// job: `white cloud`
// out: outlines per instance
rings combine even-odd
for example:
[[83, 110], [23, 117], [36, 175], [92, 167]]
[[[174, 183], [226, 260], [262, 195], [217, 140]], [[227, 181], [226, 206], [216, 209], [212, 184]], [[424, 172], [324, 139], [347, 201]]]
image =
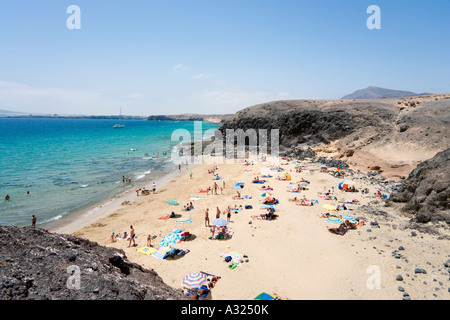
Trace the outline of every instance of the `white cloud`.
[[211, 78], [215, 75], [208, 73], [204, 73], [202, 74], [198, 74], [192, 77], [195, 79], [206, 79]]
[[175, 71], [182, 70], [186, 70], [188, 67], [180, 63], [181, 64], [178, 64], [172, 67], [172, 70]]

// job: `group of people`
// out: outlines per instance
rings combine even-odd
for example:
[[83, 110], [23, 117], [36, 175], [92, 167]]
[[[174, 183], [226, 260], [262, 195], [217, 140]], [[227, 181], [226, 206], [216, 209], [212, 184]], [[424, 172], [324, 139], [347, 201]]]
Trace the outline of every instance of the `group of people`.
[[133, 243], [133, 246], [136, 246], [135, 240], [136, 236], [135, 231], [132, 225], [130, 227], [130, 231], [128, 234], [126, 230], [123, 234], [117, 234], [114, 232], [112, 232], [111, 236], [111, 240], [112, 242], [116, 242], [118, 239], [123, 240], [129, 240], [129, 244], [128, 247], [131, 247], [131, 243]]
[[[150, 190], [149, 190], [144, 187], [143, 188], [137, 189], [136, 192], [137, 196], [141, 195], [143, 196], [148, 195], [150, 194]], [[157, 183], [153, 182], [152, 187], [152, 191], [155, 195], [156, 191], [156, 184]]]
[[184, 206], [183, 211], [190, 211], [194, 209], [194, 207], [192, 203], [193, 202], [189, 202], [188, 204]]
[[131, 183], [131, 178], [129, 177], [122, 176], [122, 182], [125, 183]]
[[211, 275], [207, 277], [207, 279], [206, 284], [201, 285], [199, 288], [195, 288], [185, 289], [184, 294], [194, 300], [206, 299], [206, 298], [211, 291], [212, 288], [214, 288], [216, 282], [218, 281], [219, 277]]

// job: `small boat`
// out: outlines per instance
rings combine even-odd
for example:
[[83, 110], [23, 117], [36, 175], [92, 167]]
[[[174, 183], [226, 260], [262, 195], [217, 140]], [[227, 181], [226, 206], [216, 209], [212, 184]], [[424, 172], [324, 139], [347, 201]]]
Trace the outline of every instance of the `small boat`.
[[120, 118], [119, 123], [114, 125], [113, 128], [117, 129], [118, 128], [123, 128], [125, 125], [122, 124], [122, 120], [121, 109], [120, 110]]

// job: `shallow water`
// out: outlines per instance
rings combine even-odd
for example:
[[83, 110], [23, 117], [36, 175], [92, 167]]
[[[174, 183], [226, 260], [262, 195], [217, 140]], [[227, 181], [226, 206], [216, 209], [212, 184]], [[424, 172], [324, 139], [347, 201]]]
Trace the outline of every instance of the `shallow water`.
[[[31, 224], [31, 214], [38, 216], [38, 225], [46, 223], [103, 200], [114, 194], [122, 192], [136, 184], [141, 184], [174, 168], [171, 158], [172, 148], [180, 142], [171, 140], [172, 132], [177, 129], [186, 129], [193, 134], [194, 122], [155, 121], [134, 120], [124, 121], [125, 127], [121, 129], [114, 129], [115, 120], [68, 119], [0, 118], [0, 225], [11, 225], [22, 226]], [[203, 131], [220, 127], [212, 123], [202, 123]], [[131, 184], [122, 182], [122, 176], [131, 177]], [[6, 194], [10, 195], [10, 201], [3, 200]]]

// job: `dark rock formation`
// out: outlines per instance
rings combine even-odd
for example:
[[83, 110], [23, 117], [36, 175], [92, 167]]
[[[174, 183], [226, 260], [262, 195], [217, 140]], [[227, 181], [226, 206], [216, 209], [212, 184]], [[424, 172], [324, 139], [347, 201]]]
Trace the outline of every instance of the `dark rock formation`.
[[88, 240], [68, 235], [53, 234], [41, 229], [26, 227], [21, 228], [0, 226], [0, 300], [92, 300], [96, 299], [105, 300], [163, 300], [186, 299], [182, 292], [167, 286], [156, 273], [128, 261], [124, 252], [118, 249], [105, 247]]
[[326, 144], [349, 135], [362, 128], [374, 127], [378, 133], [387, 132], [393, 128], [398, 111], [380, 102], [372, 101], [347, 102], [343, 104], [338, 102], [331, 102], [325, 106], [324, 102], [308, 100], [291, 100], [289, 101], [276, 101], [247, 108], [239, 112], [230, 120], [226, 121], [220, 130], [225, 137], [227, 129], [241, 129], [245, 131], [251, 129], [267, 129], [269, 137], [272, 129], [279, 129], [280, 146], [286, 148], [292, 148], [302, 144], [312, 145], [322, 143]]
[[434, 220], [443, 220], [450, 224], [450, 187], [449, 183], [450, 177], [450, 148], [421, 163], [410, 173], [408, 177], [403, 183], [399, 191], [391, 195], [388, 202], [400, 203], [404, 203], [402, 210], [413, 213], [417, 222], [428, 222]]

